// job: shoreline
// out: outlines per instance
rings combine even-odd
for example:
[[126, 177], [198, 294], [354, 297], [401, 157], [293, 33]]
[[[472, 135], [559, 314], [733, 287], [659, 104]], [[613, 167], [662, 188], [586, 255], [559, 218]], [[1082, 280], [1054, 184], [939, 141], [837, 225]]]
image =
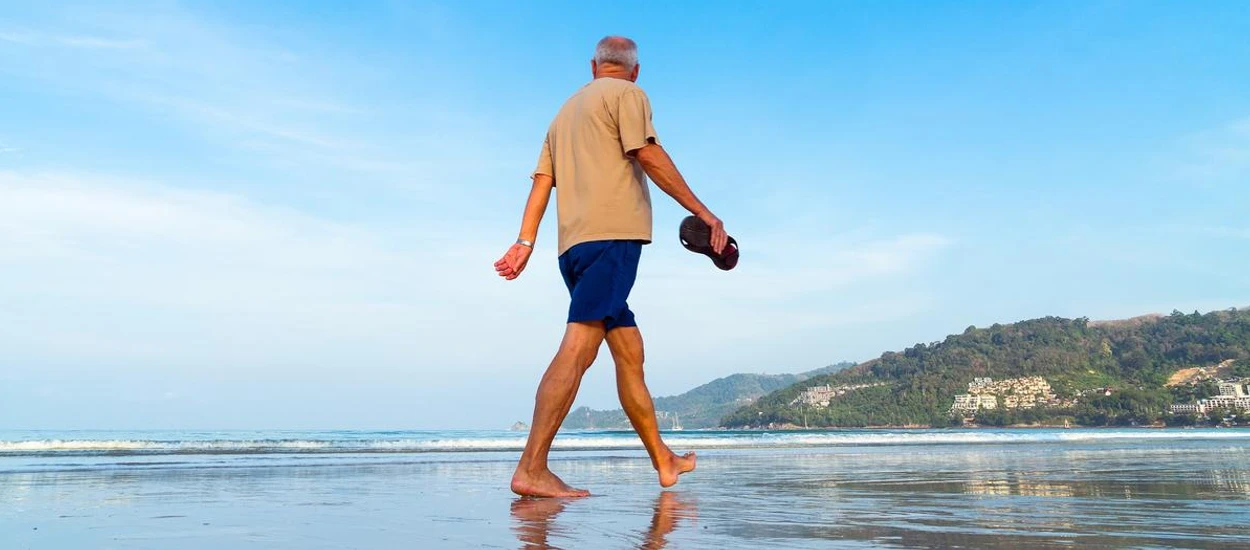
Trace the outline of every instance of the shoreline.
[[[520, 498], [508, 489], [514, 454], [484, 461], [481, 456], [443, 455], [435, 460], [311, 462], [304, 458], [242, 459], [224, 466], [215, 458], [201, 463], [136, 467], [132, 457], [112, 457], [100, 468], [0, 473], [0, 529], [9, 548], [212, 548], [253, 546], [283, 550], [356, 547], [483, 548], [551, 547], [578, 548], [673, 548], [907, 548], [1067, 549], [1075, 546], [1245, 548], [1245, 507], [1250, 495], [1250, 432], [1233, 439], [1116, 440], [1113, 445], [1089, 445], [1087, 441], [1053, 441], [1024, 434], [985, 446], [953, 445], [923, 436], [904, 451], [893, 445], [761, 449], [750, 446], [701, 455], [698, 470], [667, 491], [658, 487], [653, 468], [643, 451], [554, 455], [553, 467], [571, 484], [591, 490], [595, 497], [569, 500]], [[787, 436], [745, 434], [746, 439], [771, 440]], [[850, 439], [876, 439], [877, 433], [859, 433]]]
[[1094, 426], [1051, 424], [1022, 424], [1002, 426], [982, 425], [968, 425], [935, 427], [931, 425], [883, 425], [861, 426], [812, 426], [806, 427], [789, 424], [767, 427], [731, 427], [688, 429], [684, 431], [782, 431], [847, 430], [959, 430], [963, 429], [978, 430], [992, 430], [1015, 429], [1025, 430], [1048, 429], [1084, 429], [1088, 430], [1099, 429], [1173, 429], [1177, 430], [1190, 429], [1205, 429], [1250, 428], [1246, 425], [1218, 426], [1178, 426], [1156, 425], [1121, 426]]

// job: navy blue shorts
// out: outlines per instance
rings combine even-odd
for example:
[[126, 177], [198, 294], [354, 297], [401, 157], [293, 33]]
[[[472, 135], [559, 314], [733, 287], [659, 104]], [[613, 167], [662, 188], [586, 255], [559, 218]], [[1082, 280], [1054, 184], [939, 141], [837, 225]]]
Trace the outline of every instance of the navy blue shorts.
[[635, 281], [643, 243], [639, 241], [617, 240], [587, 242], [575, 245], [559, 257], [560, 271], [571, 295], [568, 322], [582, 322], [603, 321], [608, 331], [618, 327], [637, 327], [634, 316], [627, 304], [627, 299]]

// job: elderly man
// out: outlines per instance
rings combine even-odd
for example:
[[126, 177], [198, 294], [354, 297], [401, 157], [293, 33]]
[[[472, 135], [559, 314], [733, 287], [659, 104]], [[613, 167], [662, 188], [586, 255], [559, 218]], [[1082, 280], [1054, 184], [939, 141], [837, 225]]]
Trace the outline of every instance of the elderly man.
[[618, 394], [623, 408], [647, 450], [663, 488], [676, 484], [679, 475], [696, 468], [695, 454], [676, 455], [661, 439], [651, 396], [643, 378], [643, 339], [626, 301], [635, 279], [642, 246], [652, 241], [652, 210], [646, 177], [709, 227], [711, 247], [719, 254], [729, 241], [721, 221], [694, 195], [656, 137], [647, 95], [635, 83], [639, 73], [636, 43], [625, 37], [607, 37], [599, 42], [591, 66], [593, 80], [568, 98], [548, 128], [535, 172], [518, 239], [495, 265], [498, 275], [512, 281], [525, 270], [553, 187], [557, 197], [559, 266], [571, 298], [566, 330], [558, 351], [539, 384], [529, 438], [511, 482], [511, 489], [519, 495], [545, 497], [588, 496], [589, 492], [569, 486], [548, 469], [548, 453], [559, 426], [571, 408], [584, 373], [594, 361], [605, 338], [615, 362]]

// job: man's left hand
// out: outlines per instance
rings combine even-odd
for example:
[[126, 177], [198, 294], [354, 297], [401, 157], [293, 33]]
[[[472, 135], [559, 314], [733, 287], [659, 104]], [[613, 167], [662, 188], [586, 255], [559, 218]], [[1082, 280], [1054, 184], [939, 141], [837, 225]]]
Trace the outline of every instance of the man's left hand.
[[531, 247], [520, 244], [514, 244], [509, 249], [494, 265], [498, 274], [508, 280], [516, 279], [524, 270], [533, 251]]

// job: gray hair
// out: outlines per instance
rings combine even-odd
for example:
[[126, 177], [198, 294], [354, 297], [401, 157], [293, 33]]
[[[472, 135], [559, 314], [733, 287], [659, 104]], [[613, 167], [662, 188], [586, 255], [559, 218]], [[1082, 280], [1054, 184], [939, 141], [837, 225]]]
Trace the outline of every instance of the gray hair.
[[597, 64], [609, 63], [620, 66], [627, 70], [632, 70], [638, 63], [636, 43], [631, 39], [621, 36], [607, 36], [599, 41], [596, 48], [594, 60]]

